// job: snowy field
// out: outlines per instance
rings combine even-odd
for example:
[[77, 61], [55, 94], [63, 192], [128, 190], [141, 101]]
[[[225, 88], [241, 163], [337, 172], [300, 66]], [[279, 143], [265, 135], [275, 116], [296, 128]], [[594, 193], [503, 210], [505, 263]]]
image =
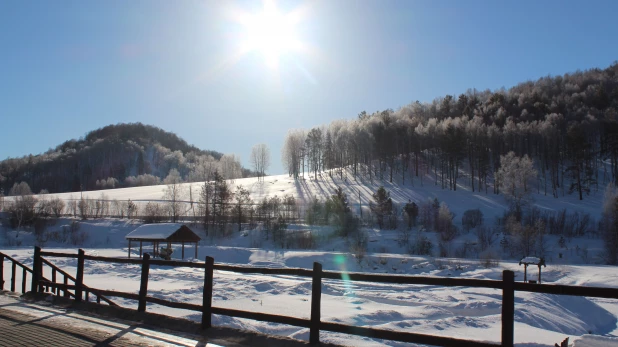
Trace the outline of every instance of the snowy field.
[[[496, 342], [500, 340], [501, 291], [492, 289], [412, 286], [324, 280], [322, 293], [322, 320], [354, 325]], [[264, 240], [258, 229], [226, 239], [203, 238], [198, 250], [198, 262], [211, 255], [219, 263], [257, 266], [311, 268], [314, 261], [322, 263], [325, 270], [354, 271], [500, 280], [504, 268], [515, 271], [517, 281], [523, 280], [523, 266], [518, 266], [516, 259], [502, 259], [496, 267], [486, 268], [476, 259], [464, 259], [409, 256], [397, 242], [397, 231], [383, 231], [369, 228], [368, 254], [361, 261], [349, 253], [349, 247], [344, 240], [330, 236], [331, 229], [325, 227], [291, 226], [291, 229], [311, 230], [318, 242], [315, 250], [281, 249]], [[528, 293], [516, 293], [515, 312], [515, 341], [520, 346], [551, 346], [568, 336], [577, 346], [609, 346], [617, 344], [618, 301]], [[447, 203], [459, 224], [464, 210], [479, 208], [484, 212], [486, 224], [491, 226], [507, 207], [502, 195], [472, 192], [463, 183], [456, 192], [441, 189], [426, 177], [422, 183], [417, 179], [404, 185], [393, 183], [352, 179], [294, 180], [285, 175], [267, 177], [263, 183], [253, 178], [235, 180], [232, 186], [241, 185], [250, 190], [252, 199], [258, 201], [267, 196], [290, 194], [302, 202], [315, 198], [324, 199], [339, 186], [347, 193], [354, 210], [362, 205], [365, 209], [377, 187], [384, 185], [396, 203], [421, 202], [433, 197]], [[286, 276], [245, 275], [215, 271], [214, 306], [309, 318], [311, 279]], [[556, 238], [548, 237], [547, 268], [543, 268], [543, 283], [618, 287], [618, 268], [598, 265], [602, 248], [601, 239], [588, 236], [570, 239], [565, 248], [559, 247]], [[150, 269], [149, 295], [164, 299], [201, 304], [203, 272], [196, 269], [175, 269], [155, 266]], [[128, 251], [124, 236], [141, 224], [135, 221], [119, 220], [80, 221], [82, 231], [89, 235], [83, 247], [88, 254], [126, 258]], [[140, 269], [137, 265], [113, 264], [87, 261], [84, 282], [90, 287], [138, 293]], [[533, 194], [535, 205], [541, 209], [556, 211], [563, 209], [588, 213], [599, 220], [603, 193], [601, 188], [581, 201], [569, 194], [558, 199], [540, 194]], [[215, 315], [213, 324], [240, 328], [308, 340], [308, 329]], [[5, 231], [0, 234], [0, 250], [31, 265], [34, 239], [28, 230], [17, 233]], [[103, 192], [109, 199], [160, 200], [165, 186], [113, 189]], [[349, 346], [405, 346], [409, 345], [354, 336], [323, 332], [322, 340]], [[148, 311], [199, 320], [200, 314], [149, 304]], [[51, 259], [60, 268], [75, 273], [75, 259]], [[76, 248], [61, 244], [48, 243], [44, 249], [62, 252], [76, 252]], [[477, 237], [472, 232], [460, 234], [454, 244], [460, 244]], [[138, 303], [116, 298], [112, 300], [135, 309]], [[71, 219], [60, 219], [51, 229], [58, 229], [70, 223]], [[84, 192], [85, 197], [100, 198], [100, 192]], [[63, 199], [76, 198], [80, 194], [56, 194]], [[529, 267], [529, 278], [536, 278], [537, 268]], [[197, 196], [200, 184], [192, 183], [193, 197]], [[10, 268], [5, 261], [5, 281]], [[193, 248], [187, 247], [186, 254], [193, 256]], [[436, 233], [423, 233], [431, 238]], [[133, 256], [139, 255], [134, 247]]]
[[[322, 292], [322, 319], [326, 321], [396, 330], [487, 341], [499, 342], [500, 336], [501, 291], [493, 289], [398, 285], [324, 280]], [[609, 300], [528, 293], [516, 293], [515, 312], [515, 340], [519, 346], [550, 346], [568, 336], [572, 339], [589, 333], [611, 337], [617, 335], [618, 300]], [[213, 306], [309, 318], [311, 279], [285, 276], [243, 275], [215, 270]], [[314, 261], [321, 262], [326, 270], [352, 271], [367, 270], [366, 265], [362, 268], [350, 254], [320, 251], [310, 252], [203, 246], [199, 248], [199, 259], [212, 255], [218, 263], [242, 264], [272, 267], [311, 267]], [[515, 263], [503, 261], [499, 267], [486, 269], [474, 261], [452, 260], [380, 254], [372, 254], [366, 259], [375, 273], [397, 273], [499, 280], [503, 269], [516, 271], [516, 280], [522, 280], [522, 268]], [[203, 271], [196, 269], [181, 269], [153, 266], [150, 273], [149, 295], [162, 299], [200, 304], [203, 281]], [[136, 265], [116, 264], [87, 261], [84, 282], [90, 287], [138, 293], [139, 288], [140, 267]], [[614, 267], [577, 265], [549, 265], [543, 272], [544, 282], [575, 285], [618, 287], [618, 276]], [[308, 340], [308, 329], [215, 315], [213, 324], [252, 330]], [[398, 343], [332, 333], [322, 333], [322, 340], [349, 346], [405, 346]], [[200, 321], [200, 314], [149, 304], [148, 311]], [[127, 247], [86, 249], [87, 254], [126, 258]], [[31, 263], [33, 249], [12, 249], [4, 251], [22, 262]], [[76, 260], [56, 258], [52, 262], [71, 273], [75, 272]], [[116, 298], [116, 302], [128, 307], [137, 308], [137, 302]], [[74, 252], [74, 249], [53, 249], [62, 252]], [[9, 271], [9, 263], [5, 261], [5, 272]], [[530, 275], [535, 276], [537, 270], [531, 270]]]

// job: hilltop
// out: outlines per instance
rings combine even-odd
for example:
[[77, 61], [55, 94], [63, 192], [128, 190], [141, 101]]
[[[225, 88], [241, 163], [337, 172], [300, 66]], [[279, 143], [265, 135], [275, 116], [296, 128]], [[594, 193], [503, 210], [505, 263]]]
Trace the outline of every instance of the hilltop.
[[51, 192], [64, 192], [157, 184], [169, 174], [172, 169], [176, 169], [184, 180], [202, 179], [200, 171], [195, 167], [219, 166], [222, 161], [231, 165], [220, 165], [225, 168], [225, 175], [229, 178], [246, 177], [251, 175], [250, 171], [242, 167], [237, 157], [210, 150], [203, 150], [191, 145], [175, 134], [156, 127], [139, 123], [121, 124], [107, 126], [91, 131], [81, 138], [69, 140], [42, 154], [7, 159], [0, 162], [0, 186], [6, 194], [15, 183], [24, 182], [28, 183], [34, 193], [43, 190]]

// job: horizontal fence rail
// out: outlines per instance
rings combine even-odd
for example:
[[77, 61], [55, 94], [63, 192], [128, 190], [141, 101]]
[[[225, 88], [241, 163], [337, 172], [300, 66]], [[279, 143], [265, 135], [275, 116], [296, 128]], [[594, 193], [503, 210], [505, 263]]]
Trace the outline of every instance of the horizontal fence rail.
[[[402, 275], [392, 275], [330, 271], [323, 271], [320, 263], [314, 263], [313, 269], [293, 268], [268, 268], [215, 264], [213, 258], [207, 256], [204, 262], [171, 261], [151, 259], [149, 254], [144, 254], [143, 259], [129, 259], [86, 255], [81, 248], [77, 254], [42, 251], [36, 246], [34, 264], [46, 264], [54, 270], [51, 281], [42, 277], [41, 267], [36, 265], [32, 271], [33, 282], [32, 291], [52, 288], [52, 292], [57, 294], [62, 290], [65, 294], [72, 290], [75, 301], [81, 301], [83, 291], [87, 300], [90, 293], [97, 296], [97, 304], [102, 300], [113, 306], [107, 297], [120, 297], [138, 302], [138, 312], [146, 312], [147, 303], [202, 313], [202, 329], [210, 328], [212, 314], [216, 314], [267, 322], [285, 324], [310, 329], [310, 344], [319, 344], [319, 331], [329, 331], [386, 340], [442, 346], [482, 347], [497, 346], [513, 347], [514, 337], [514, 297], [515, 291], [618, 299], [618, 288], [588, 287], [514, 282], [514, 272], [504, 269], [502, 280], [489, 280]], [[321, 322], [321, 288], [323, 279], [407, 285], [415, 285], [488, 288], [502, 291], [502, 323], [500, 344], [407, 332], [355, 326], [332, 322]], [[311, 278], [312, 282], [310, 319], [299, 318], [267, 313], [253, 312], [212, 306], [213, 282], [213, 270], [249, 274], [293, 276]], [[165, 266], [204, 269], [204, 287], [201, 305], [192, 303], [176, 302], [148, 296], [148, 277], [151, 266]], [[134, 264], [142, 266], [139, 293], [131, 293], [86, 287], [83, 284], [84, 260], [114, 263]], [[76, 277], [71, 277], [42, 256], [73, 258], [78, 260]], [[20, 263], [0, 252], [0, 260], [8, 260], [13, 262], [13, 269]], [[56, 272], [64, 276], [64, 283], [56, 283]], [[0, 268], [0, 283], [4, 286], [2, 266]], [[67, 284], [67, 278], [73, 280], [74, 284]]]

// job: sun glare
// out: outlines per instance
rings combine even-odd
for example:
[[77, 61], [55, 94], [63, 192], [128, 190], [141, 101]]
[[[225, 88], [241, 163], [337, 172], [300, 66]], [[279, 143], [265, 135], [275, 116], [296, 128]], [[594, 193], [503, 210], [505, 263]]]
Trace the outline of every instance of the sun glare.
[[296, 20], [292, 14], [280, 13], [275, 4], [271, 1], [265, 1], [263, 10], [261, 13], [245, 15], [240, 19], [246, 30], [246, 40], [243, 46], [243, 52], [259, 51], [263, 55], [266, 65], [272, 68], [277, 68], [281, 57], [300, 48], [300, 43], [296, 36], [295, 29]]

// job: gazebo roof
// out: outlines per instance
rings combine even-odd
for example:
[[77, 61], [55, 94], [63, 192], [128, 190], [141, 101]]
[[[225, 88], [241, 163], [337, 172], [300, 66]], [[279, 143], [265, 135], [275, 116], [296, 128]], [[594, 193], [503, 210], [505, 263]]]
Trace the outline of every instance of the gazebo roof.
[[524, 257], [524, 258], [520, 260], [519, 265], [525, 264], [526, 265], [533, 265], [546, 266], [544, 257], [542, 258], [527, 256], [529, 257]]
[[125, 238], [129, 240], [154, 241], [166, 241], [179, 242], [183, 241], [190, 242], [198, 242], [201, 238], [195, 234], [192, 230], [185, 225], [180, 223], [160, 223], [158, 224], [145, 224], [137, 228], [126, 236]]

